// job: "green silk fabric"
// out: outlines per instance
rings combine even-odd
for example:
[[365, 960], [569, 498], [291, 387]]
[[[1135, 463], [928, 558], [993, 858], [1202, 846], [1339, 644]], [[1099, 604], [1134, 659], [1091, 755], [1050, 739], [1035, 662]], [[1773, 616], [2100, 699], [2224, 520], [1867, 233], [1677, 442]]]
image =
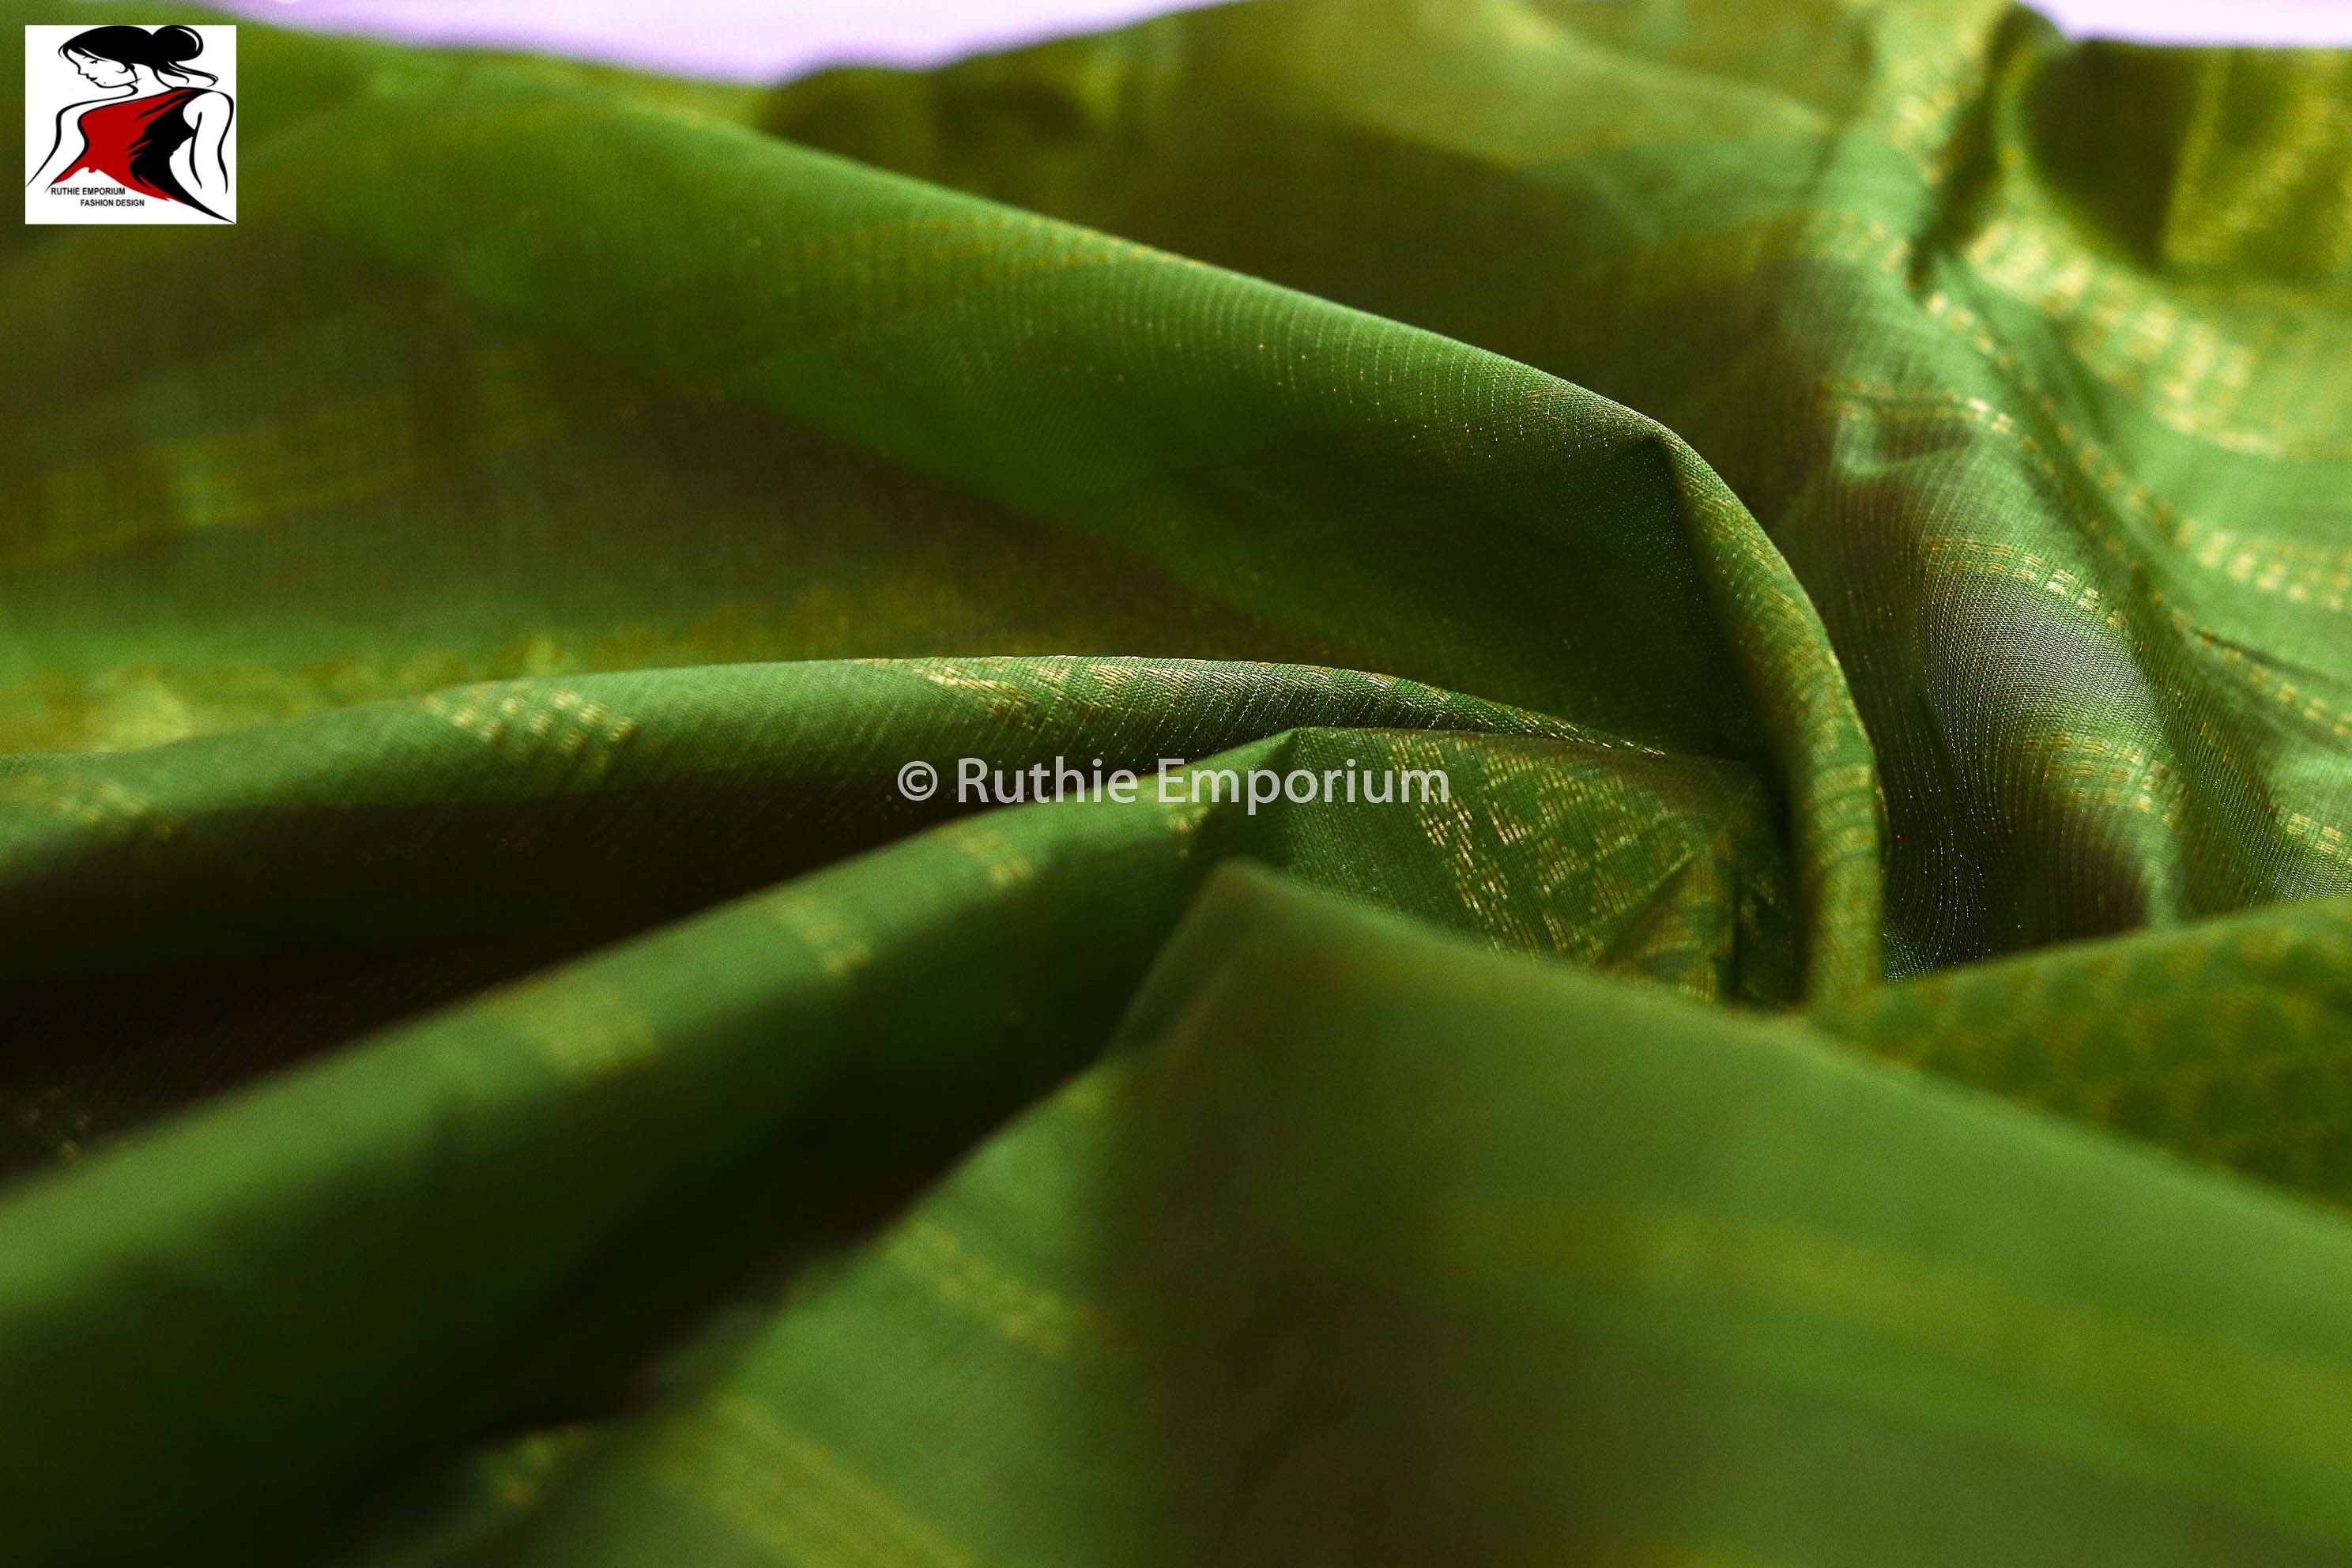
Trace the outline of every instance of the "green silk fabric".
[[[1972, 0], [1255, 0], [919, 73], [849, 68], [754, 91], [539, 59], [240, 28], [241, 221], [233, 227], [9, 228], [0, 260], [0, 1563], [377, 1568], [1312, 1568], [1365, 1563], [1664, 1568], [2157, 1568], [2352, 1563], [2352, 55], [2071, 44], [2030, 11]], [[1384, 805], [1192, 798], [1206, 770], [1442, 770], [1444, 798]], [[964, 759], [1175, 772], [1129, 801], [958, 802]], [[113, 22], [111, 6], [3, 3], [9, 22]], [[897, 781], [919, 759], [949, 783], [918, 802]]]

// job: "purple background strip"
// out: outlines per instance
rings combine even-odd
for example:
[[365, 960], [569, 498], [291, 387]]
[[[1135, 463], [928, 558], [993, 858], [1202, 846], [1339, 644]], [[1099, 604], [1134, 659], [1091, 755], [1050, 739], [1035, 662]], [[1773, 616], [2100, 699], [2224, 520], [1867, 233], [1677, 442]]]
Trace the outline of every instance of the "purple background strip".
[[530, 48], [710, 79], [757, 81], [781, 79], [827, 65], [852, 62], [923, 65], [1049, 37], [1102, 30], [1149, 16], [1185, 8], [1185, 0], [210, 0], [223, 9], [278, 25], [367, 33], [423, 42]]
[[[1094, 31], [1205, 0], [214, 0], [255, 20], [435, 42], [530, 48], [630, 64], [680, 75], [752, 81], [779, 79], [826, 65], [852, 61], [919, 65], [1055, 36]], [[2352, 45], [2352, 0], [2042, 0], [2039, 8], [2070, 32], [2155, 41], [2295, 45]]]

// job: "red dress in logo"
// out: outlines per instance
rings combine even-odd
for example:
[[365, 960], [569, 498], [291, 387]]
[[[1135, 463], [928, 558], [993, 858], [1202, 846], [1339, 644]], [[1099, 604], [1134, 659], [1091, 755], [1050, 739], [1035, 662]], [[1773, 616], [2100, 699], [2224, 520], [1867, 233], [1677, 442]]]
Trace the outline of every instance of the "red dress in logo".
[[86, 171], [103, 174], [124, 187], [160, 199], [180, 201], [185, 198], [157, 187], [133, 173], [133, 159], [161, 139], [175, 146], [190, 135], [184, 122], [167, 121], [160, 128], [154, 122], [166, 114], [176, 116], [182, 106], [204, 89], [182, 88], [153, 96], [104, 104], [84, 111], [79, 123], [86, 145], [79, 159], [51, 183], [58, 185]]

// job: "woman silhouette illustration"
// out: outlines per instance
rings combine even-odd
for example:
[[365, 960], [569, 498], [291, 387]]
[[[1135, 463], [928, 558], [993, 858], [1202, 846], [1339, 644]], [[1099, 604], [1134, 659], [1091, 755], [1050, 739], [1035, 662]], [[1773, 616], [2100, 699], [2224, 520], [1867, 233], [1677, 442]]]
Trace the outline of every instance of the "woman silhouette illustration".
[[228, 94], [192, 81], [217, 82], [217, 77], [183, 65], [203, 50], [203, 38], [191, 27], [115, 25], [90, 28], [68, 40], [58, 52], [97, 88], [119, 90], [108, 98], [69, 105], [58, 117], [56, 144], [31, 183], [48, 187], [85, 173], [100, 174], [133, 193], [182, 204], [225, 222], [229, 220], [214, 207], [229, 194], [225, 143], [235, 104]]

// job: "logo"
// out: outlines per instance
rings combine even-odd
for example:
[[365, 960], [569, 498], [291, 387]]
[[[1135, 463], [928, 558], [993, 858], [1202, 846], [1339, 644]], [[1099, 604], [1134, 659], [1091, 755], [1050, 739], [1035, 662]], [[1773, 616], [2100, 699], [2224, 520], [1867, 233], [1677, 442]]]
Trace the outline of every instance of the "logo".
[[232, 223], [236, 220], [236, 27], [232, 26], [26, 26], [26, 224]]

